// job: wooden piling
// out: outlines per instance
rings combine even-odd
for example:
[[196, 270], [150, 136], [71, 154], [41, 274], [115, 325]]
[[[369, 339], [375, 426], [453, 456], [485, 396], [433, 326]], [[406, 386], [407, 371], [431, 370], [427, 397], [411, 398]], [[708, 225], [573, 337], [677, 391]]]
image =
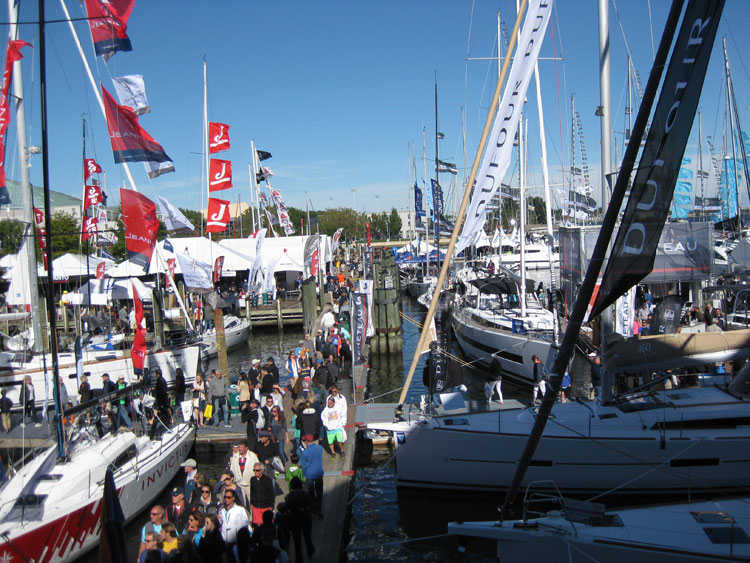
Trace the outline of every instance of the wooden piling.
[[309, 278], [303, 282], [301, 288], [301, 299], [303, 314], [303, 329], [306, 334], [314, 334], [315, 324], [318, 314], [318, 302], [316, 292], [316, 285], [314, 276]]

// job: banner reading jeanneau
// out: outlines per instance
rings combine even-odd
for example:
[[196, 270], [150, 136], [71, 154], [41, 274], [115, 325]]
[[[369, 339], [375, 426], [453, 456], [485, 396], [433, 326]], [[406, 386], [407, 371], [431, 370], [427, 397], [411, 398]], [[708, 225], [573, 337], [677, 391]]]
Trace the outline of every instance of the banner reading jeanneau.
[[670, 207], [682, 159], [694, 119], [723, 6], [724, 0], [691, 1], [687, 7], [668, 67], [646, 141], [620, 227], [611, 252], [601, 285], [589, 317], [594, 318], [628, 289], [640, 281], [651, 272], [660, 238]]
[[525, 97], [543, 41], [552, 9], [553, 0], [530, 0], [528, 9], [506, 85], [482, 162], [476, 177], [463, 229], [459, 240], [455, 247], [454, 255], [458, 254], [471, 244], [476, 234], [485, 224], [488, 204], [499, 189], [510, 162], [513, 150], [513, 145]]
[[130, 261], [147, 269], [151, 258], [156, 241], [159, 226], [159, 222], [156, 216], [156, 207], [155, 203], [138, 192], [121, 187], [120, 192], [122, 219], [125, 226], [125, 241]]

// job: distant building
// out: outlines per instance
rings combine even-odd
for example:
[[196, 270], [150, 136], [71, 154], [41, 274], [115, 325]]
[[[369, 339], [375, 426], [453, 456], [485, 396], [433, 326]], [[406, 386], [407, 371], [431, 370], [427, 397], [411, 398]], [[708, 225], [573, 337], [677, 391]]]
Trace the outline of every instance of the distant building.
[[[23, 220], [23, 196], [20, 182], [7, 179], [6, 184], [10, 196], [11, 202], [9, 206], [4, 205], [0, 207], [0, 219], [10, 219]], [[51, 210], [52, 214], [59, 212], [63, 212], [71, 214], [80, 219], [82, 199], [52, 190], [50, 190], [50, 196]], [[44, 191], [42, 187], [32, 185], [33, 201], [35, 207], [39, 209], [44, 209]]]

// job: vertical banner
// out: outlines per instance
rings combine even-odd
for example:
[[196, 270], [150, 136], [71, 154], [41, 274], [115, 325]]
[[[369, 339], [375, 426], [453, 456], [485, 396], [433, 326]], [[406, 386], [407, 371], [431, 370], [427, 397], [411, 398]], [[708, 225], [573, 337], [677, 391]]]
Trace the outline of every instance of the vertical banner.
[[344, 229], [343, 227], [336, 230], [332, 238], [332, 243], [331, 255], [332, 260], [338, 249], [340, 238]]
[[460, 239], [455, 247], [454, 256], [470, 245], [477, 232], [482, 229], [486, 221], [487, 207], [492, 198], [499, 189], [510, 162], [523, 104], [545, 34], [553, 5], [553, 0], [530, 0], [520, 36], [506, 84], [481, 165], [477, 174]]
[[95, 217], [84, 216], [82, 219], [81, 242], [91, 239], [93, 239], [96, 243], [98, 230], [97, 225], [99, 220]]
[[220, 256], [215, 259], [213, 274], [213, 283], [215, 284], [220, 281], [222, 277], [222, 273], [224, 257]]
[[419, 187], [416, 179], [414, 184], [415, 202], [415, 217], [425, 217], [425, 212], [423, 208], [423, 195], [422, 191]]
[[309, 236], [305, 242], [303, 260], [305, 271], [305, 279], [318, 274], [320, 242], [320, 235], [315, 235]]
[[253, 262], [248, 274], [248, 290], [253, 285], [257, 273], [262, 263], [262, 250], [266, 232], [265, 227], [257, 231], [253, 236], [256, 242], [255, 255]]
[[84, 166], [83, 170], [84, 174], [84, 182], [88, 181], [91, 176], [96, 173], [98, 174], [102, 172], [101, 166], [93, 159], [84, 159]]
[[97, 265], [96, 272], [96, 279], [104, 279], [105, 277], [105, 272], [106, 262], [101, 262]]
[[368, 294], [360, 292], [352, 292], [350, 308], [352, 312], [351, 319], [352, 324], [351, 328], [352, 336], [352, 362], [354, 366], [364, 364], [367, 360], [364, 353], [367, 335], [368, 319]]
[[615, 331], [627, 338], [633, 337], [633, 325], [635, 318], [636, 309], [635, 304], [635, 295], [636, 297], [635, 287], [633, 287], [617, 300], [615, 326]]
[[136, 332], [131, 349], [131, 358], [135, 369], [141, 371], [144, 366], [146, 353], [145, 330], [143, 311], [142, 304], [136, 288], [133, 284], [132, 290], [135, 310], [136, 322]]
[[167, 267], [169, 272], [169, 276], [166, 276], [165, 283], [165, 289], [169, 292], [173, 291], [174, 288], [171, 287], [171, 283], [170, 279], [174, 279], [174, 277], [176, 266], [176, 258], [168, 258], [167, 261]]
[[704, 2], [693, 1], [688, 4], [668, 67], [629, 197], [590, 318], [599, 314], [622, 294], [649, 274], [653, 266], [660, 238], [669, 210], [682, 159], [695, 115], [716, 33], [725, 0], [708, 0]]
[[20, 49], [29, 44], [21, 40], [12, 40], [8, 42], [2, 85], [0, 92], [0, 204], [10, 204], [10, 199], [6, 185], [6, 175], [4, 162], [5, 156], [5, 140], [10, 119], [10, 108], [8, 98], [8, 94], [12, 77], [13, 63], [23, 58]]

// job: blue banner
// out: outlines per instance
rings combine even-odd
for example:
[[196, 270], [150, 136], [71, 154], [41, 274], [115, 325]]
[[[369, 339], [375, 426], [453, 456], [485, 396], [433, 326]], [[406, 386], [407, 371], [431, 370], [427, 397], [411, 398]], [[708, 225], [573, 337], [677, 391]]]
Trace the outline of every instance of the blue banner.
[[415, 180], [414, 188], [415, 198], [415, 211], [416, 217], [421, 217], [425, 216], [425, 212], [423, 208], [423, 202], [422, 204], [423, 196], [422, 192], [418, 185], [417, 181]]

